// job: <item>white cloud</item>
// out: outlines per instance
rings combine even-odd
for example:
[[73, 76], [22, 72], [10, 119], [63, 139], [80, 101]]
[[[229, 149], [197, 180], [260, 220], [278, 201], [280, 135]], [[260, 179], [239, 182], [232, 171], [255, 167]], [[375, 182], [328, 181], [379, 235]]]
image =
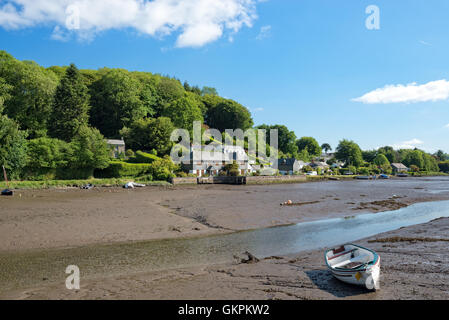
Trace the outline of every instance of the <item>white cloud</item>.
[[418, 147], [423, 145], [424, 143], [424, 142], [418, 139], [415, 138], [408, 141], [404, 141], [400, 143], [396, 144], [393, 144], [392, 147], [397, 150], [402, 149], [413, 149], [418, 148]]
[[270, 36], [271, 34], [271, 25], [265, 25], [267, 26], [262, 26], [258, 35], [256, 38], [258, 40], [262, 40]]
[[446, 126], [445, 124], [445, 128], [449, 128], [449, 122]]
[[[66, 39], [66, 33], [74, 33], [81, 39], [91, 39], [100, 32], [112, 29], [134, 29], [143, 34], [158, 37], [162, 37], [174, 33], [178, 34], [176, 47], [199, 47], [218, 39], [226, 32], [230, 34], [237, 33], [243, 26], [252, 27], [253, 21], [257, 19], [256, 10], [257, 0], [116, 0], [5, 0], [0, 5], [0, 26], [6, 29], [18, 29], [44, 25], [51, 25], [55, 31], [52, 36], [55, 39]], [[79, 28], [71, 28], [72, 22], [79, 11]]]
[[264, 111], [264, 108], [258, 107], [260, 108], [255, 108], [251, 111], [255, 112], [259, 112]]
[[398, 84], [400, 85], [388, 85], [383, 88], [380, 88], [370, 92], [358, 98], [352, 100], [352, 101], [361, 102], [366, 104], [407, 103], [414, 103], [421, 102], [447, 100], [449, 97], [449, 81], [443, 79], [443, 80], [434, 81], [421, 85], [417, 85], [417, 83], [413, 83], [406, 85]]

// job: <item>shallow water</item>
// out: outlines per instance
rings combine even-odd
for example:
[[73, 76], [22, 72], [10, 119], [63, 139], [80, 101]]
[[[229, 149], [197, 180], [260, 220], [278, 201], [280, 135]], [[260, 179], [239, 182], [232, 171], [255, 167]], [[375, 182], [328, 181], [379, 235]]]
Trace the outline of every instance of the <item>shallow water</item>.
[[411, 225], [423, 223], [442, 217], [449, 217], [449, 201], [419, 203], [394, 211], [364, 214], [351, 217], [323, 220], [293, 225], [199, 238], [162, 240], [122, 244], [100, 245], [76, 248], [41, 250], [7, 253], [0, 253], [0, 291], [13, 288], [34, 286], [49, 282], [60, 282], [63, 286], [66, 279], [65, 268], [72, 264], [80, 267], [82, 280], [100, 276], [108, 276], [199, 265], [207, 265], [232, 261], [233, 255], [249, 251], [259, 257], [287, 254], [333, 246]]

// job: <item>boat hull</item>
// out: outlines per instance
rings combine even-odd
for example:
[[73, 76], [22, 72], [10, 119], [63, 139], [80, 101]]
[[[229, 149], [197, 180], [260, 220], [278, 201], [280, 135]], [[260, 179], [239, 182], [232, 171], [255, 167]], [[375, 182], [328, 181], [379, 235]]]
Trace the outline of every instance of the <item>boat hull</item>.
[[370, 290], [376, 290], [380, 288], [379, 282], [380, 272], [380, 257], [372, 250], [359, 246], [351, 244], [347, 244], [338, 248], [326, 251], [325, 256], [325, 261], [328, 268], [335, 278], [346, 283], [365, 287]]

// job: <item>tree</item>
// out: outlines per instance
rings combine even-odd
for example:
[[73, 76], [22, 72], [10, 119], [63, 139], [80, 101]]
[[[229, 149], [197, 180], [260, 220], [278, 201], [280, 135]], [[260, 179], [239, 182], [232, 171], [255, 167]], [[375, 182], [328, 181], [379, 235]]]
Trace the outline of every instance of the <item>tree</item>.
[[70, 144], [61, 140], [44, 137], [30, 140], [27, 143], [27, 168], [34, 169], [46, 168], [51, 169], [66, 167], [70, 158], [73, 154]]
[[387, 158], [384, 154], [379, 154], [373, 159], [373, 163], [378, 166], [380, 167], [386, 165], [390, 166], [390, 163]]
[[103, 136], [98, 129], [92, 128], [84, 125], [80, 127], [78, 132], [71, 143], [73, 150], [73, 157], [71, 160], [70, 165], [72, 168], [103, 169], [109, 166], [110, 150]]
[[423, 157], [423, 152], [419, 150], [414, 150], [409, 152], [408, 152], [403, 161], [406, 166], [410, 167], [413, 165], [417, 167], [418, 167], [419, 170], [421, 170], [425, 169], [425, 163]]
[[121, 132], [128, 147], [134, 150], [150, 151], [155, 149], [158, 155], [165, 155], [170, 152], [172, 145], [170, 138], [172, 132], [175, 129], [170, 119], [165, 117], [160, 117], [155, 119], [150, 118], [137, 120], [128, 128], [124, 128]]
[[329, 145], [331, 144], [325, 143], [321, 145], [321, 149], [324, 150], [325, 154], [326, 153], [331, 150], [332, 150], [331, 146]]
[[158, 117], [163, 115], [166, 108], [173, 102], [183, 97], [185, 91], [183, 86], [178, 80], [166, 77], [162, 77], [156, 81], [158, 81], [157, 86], [157, 101], [155, 109], [155, 116]]
[[270, 130], [277, 130], [278, 134], [278, 150], [285, 154], [286, 157], [297, 157], [298, 149], [296, 142], [296, 136], [294, 132], [289, 130], [286, 126], [282, 125], [264, 125], [257, 126], [256, 129], [261, 129], [266, 130], [266, 145], [270, 144]]
[[41, 136], [45, 134], [49, 118], [52, 111], [52, 104], [55, 91], [58, 81], [57, 76], [52, 72], [44, 69], [33, 62], [26, 61], [22, 62], [15, 59], [10, 55], [4, 51], [0, 51], [0, 76], [4, 81], [3, 86], [7, 85], [9, 88], [10, 99], [3, 101], [4, 105], [4, 112], [19, 125], [21, 130], [28, 130], [30, 137]]
[[337, 160], [345, 162], [346, 166], [360, 167], [363, 163], [362, 153], [360, 148], [355, 142], [344, 139], [339, 144], [336, 150], [335, 156]]
[[378, 154], [381, 154], [376, 150], [368, 150], [366, 151], [362, 151], [362, 154], [363, 160], [369, 163], [372, 163]]
[[192, 137], [193, 125], [193, 121], [198, 121], [203, 122], [203, 118], [201, 110], [197, 102], [192, 97], [186, 96], [171, 103], [165, 110], [163, 115], [171, 119], [173, 124], [178, 128], [188, 129]]
[[211, 87], [204, 86], [202, 90], [201, 91], [201, 95], [206, 96], [204, 95], [209, 95], [218, 96], [218, 93], [216, 89]]
[[[20, 130], [18, 124], [11, 119], [10, 119], [5, 115], [0, 115], [0, 166], [4, 165], [11, 179], [15, 179], [20, 177], [21, 171], [26, 166], [26, 132]], [[0, 175], [3, 179], [2, 175]]]
[[206, 114], [206, 124], [211, 128], [217, 129], [223, 133], [226, 129], [241, 129], [244, 131], [252, 127], [254, 123], [249, 110], [240, 104], [232, 100], [224, 99], [216, 105], [209, 109]]
[[321, 148], [317, 141], [312, 137], [303, 137], [295, 142], [298, 148], [299, 153], [303, 150], [307, 150], [309, 155], [312, 156], [320, 156], [321, 154]]
[[61, 81], [56, 90], [53, 107], [53, 112], [50, 118], [49, 129], [50, 136], [56, 138], [69, 142], [76, 135], [77, 135], [81, 127], [88, 124], [89, 100], [88, 89], [84, 84], [78, 69], [74, 64], [71, 64]]
[[141, 99], [141, 91], [142, 87], [141, 83], [137, 80], [126, 70], [116, 69], [111, 70], [106, 69], [100, 79], [92, 85], [92, 97], [91, 101], [92, 105], [90, 122], [92, 126], [98, 128], [102, 134], [108, 137], [119, 137], [119, 132], [123, 127], [128, 126], [135, 121], [148, 115], [148, 111]]
[[13, 86], [8, 85], [4, 79], [2, 78], [0, 78], [0, 115], [3, 111], [3, 109], [5, 101], [9, 99], [11, 97], [9, 93], [11, 91], [12, 87]]
[[386, 146], [378, 149], [378, 153], [381, 153], [385, 155], [389, 161], [391, 163], [395, 163], [400, 162], [400, 157], [399, 152], [393, 149], [394, 148], [390, 146]]

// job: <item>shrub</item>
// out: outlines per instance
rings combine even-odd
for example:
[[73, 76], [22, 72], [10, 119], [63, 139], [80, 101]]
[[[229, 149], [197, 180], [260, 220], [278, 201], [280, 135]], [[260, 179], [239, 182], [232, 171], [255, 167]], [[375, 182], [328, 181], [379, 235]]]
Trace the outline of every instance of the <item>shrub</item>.
[[134, 157], [135, 155], [134, 151], [131, 149], [127, 149], [125, 153], [128, 158], [130, 157]]
[[99, 178], [110, 178], [131, 177], [136, 177], [151, 173], [151, 164], [139, 164], [129, 163], [118, 161], [111, 161], [108, 167], [104, 169], [95, 171], [95, 176]]
[[129, 157], [131, 158], [127, 161], [130, 163], [145, 163], [149, 164], [152, 163], [157, 160], [158, 160], [162, 159], [153, 154], [147, 153], [141, 151], [137, 151], [134, 157]]

